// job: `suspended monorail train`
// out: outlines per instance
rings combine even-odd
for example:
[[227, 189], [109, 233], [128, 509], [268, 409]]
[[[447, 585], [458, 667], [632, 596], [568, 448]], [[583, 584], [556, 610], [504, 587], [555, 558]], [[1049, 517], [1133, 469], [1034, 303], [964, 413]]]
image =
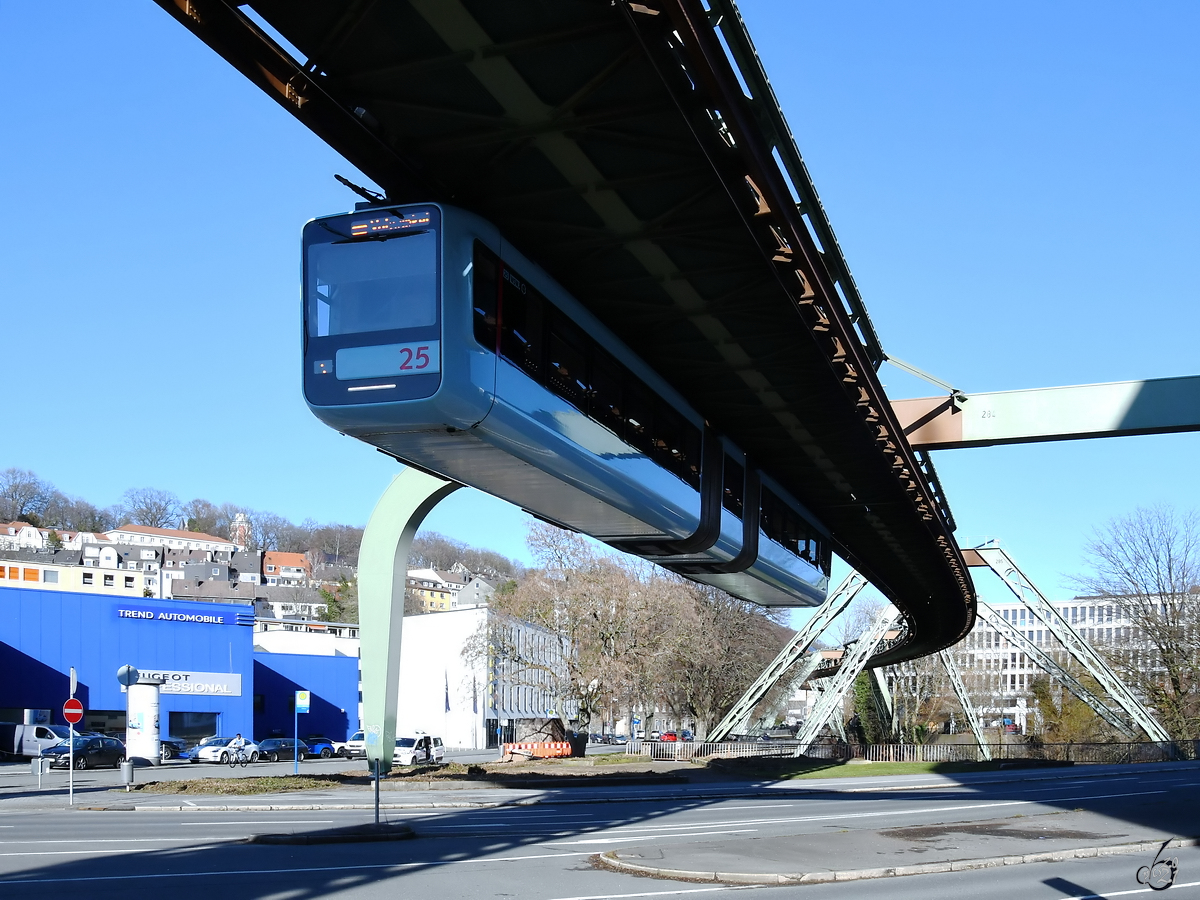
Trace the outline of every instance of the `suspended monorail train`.
[[325, 423], [405, 462], [512, 502], [541, 519], [584, 533], [747, 600], [767, 606], [815, 606], [825, 598], [831, 558], [827, 534], [805, 509], [726, 438], [576, 300], [484, 220], [461, 209], [433, 203], [396, 206], [360, 205], [356, 212], [313, 219], [304, 228], [304, 393], [312, 412]]

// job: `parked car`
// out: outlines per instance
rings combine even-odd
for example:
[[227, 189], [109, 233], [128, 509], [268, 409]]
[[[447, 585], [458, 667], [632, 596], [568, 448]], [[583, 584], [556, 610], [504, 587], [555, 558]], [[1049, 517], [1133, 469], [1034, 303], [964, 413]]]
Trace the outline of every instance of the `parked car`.
[[[229, 745], [235, 738], [231, 736], [215, 736], [204, 739], [190, 754], [191, 762], [229, 763], [231, 751]], [[259, 751], [256, 743], [247, 739], [244, 751], [249, 761], [254, 762], [259, 759]]]
[[43, 755], [44, 751], [69, 738], [70, 734], [67, 726], [40, 724], [21, 724], [2, 722], [0, 726], [0, 759], [6, 756], [31, 757]]
[[588, 737], [590, 743], [604, 743], [604, 735], [597, 733], [590, 733]]
[[302, 759], [309, 755], [310, 749], [305, 742], [292, 738], [270, 738], [257, 743], [257, 759], [273, 762], [284, 760]]
[[668, 731], [660, 734], [658, 739], [663, 742], [678, 742], [679, 738], [677, 733], [673, 731]]
[[308, 746], [308, 751], [310, 755], [328, 759], [332, 757], [336, 754], [334, 743], [330, 740], [320, 735], [309, 735], [304, 739], [304, 743]]
[[[184, 740], [167, 736], [168, 737], [160, 737], [160, 760], [164, 762], [175, 758], [188, 759], [187, 744]], [[117, 739], [123, 743], [127, 742], [127, 732], [123, 731], [108, 732], [107, 736]]]
[[58, 744], [43, 751], [42, 756], [51, 759], [51, 767], [67, 768], [71, 761], [72, 752], [75, 769], [87, 769], [105, 765], [116, 767], [125, 760], [125, 747], [120, 741], [114, 738], [97, 735], [76, 736], [72, 747], [71, 740], [65, 740]]
[[443, 762], [445, 756], [443, 743], [441, 738], [422, 733], [415, 737], [401, 737], [396, 740], [393, 761], [398, 765], [411, 765], [424, 762], [437, 763]]
[[679, 734], [680, 740], [686, 742], [694, 742], [694, 734], [691, 730], [687, 729], [683, 729]]
[[365, 758], [365, 732], [356, 730], [346, 742], [335, 742], [333, 746], [336, 754], [348, 759], [361, 758]]

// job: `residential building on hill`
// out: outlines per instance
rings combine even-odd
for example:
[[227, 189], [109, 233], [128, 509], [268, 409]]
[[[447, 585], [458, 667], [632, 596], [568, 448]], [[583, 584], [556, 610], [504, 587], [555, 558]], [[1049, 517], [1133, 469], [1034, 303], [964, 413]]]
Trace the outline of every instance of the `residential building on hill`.
[[233, 541], [202, 533], [182, 530], [157, 528], [146, 526], [127, 524], [108, 532], [107, 540], [131, 544], [155, 544], [172, 548], [217, 551], [232, 553], [240, 549]]
[[[0, 549], [79, 549], [84, 543], [94, 543], [106, 540], [104, 533], [78, 532], [38, 527], [25, 522], [0, 523]], [[61, 547], [52, 547], [53, 535], [57, 535]]]
[[481, 576], [472, 575], [459, 565], [451, 571], [441, 571], [430, 568], [412, 569], [407, 572], [406, 588], [417, 598], [424, 612], [437, 612], [486, 606], [497, 585]]
[[263, 577], [267, 585], [307, 585], [311, 578], [311, 565], [304, 553], [268, 550], [263, 555]]

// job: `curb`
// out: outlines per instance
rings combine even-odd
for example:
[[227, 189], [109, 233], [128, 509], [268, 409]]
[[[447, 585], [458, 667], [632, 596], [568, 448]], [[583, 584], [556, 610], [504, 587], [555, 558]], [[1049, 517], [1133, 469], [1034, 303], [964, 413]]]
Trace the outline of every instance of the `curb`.
[[[764, 885], [828, 883], [973, 870], [1042, 862], [1060, 862], [1064, 860], [1160, 851], [1162, 840], [1150, 840], [1100, 847], [1091, 847], [1017, 855], [854, 870], [801, 873], [737, 873], [703, 872], [647, 866], [620, 859], [615, 850], [590, 857], [595, 864], [618, 872], [668, 879], [735, 884], [759, 884]], [[1171, 839], [1167, 846], [1171, 848], [1200, 846], [1200, 838]]]
[[416, 835], [412, 828], [402, 825], [390, 825], [343, 830], [333, 833], [281, 833], [252, 835], [243, 842], [250, 844], [287, 845], [341, 844], [395, 841], [413, 839]]

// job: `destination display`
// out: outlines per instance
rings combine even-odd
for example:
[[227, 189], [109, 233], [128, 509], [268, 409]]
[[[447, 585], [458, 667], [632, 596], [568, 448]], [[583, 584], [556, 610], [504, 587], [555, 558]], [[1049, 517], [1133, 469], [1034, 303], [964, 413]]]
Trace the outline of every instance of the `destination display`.
[[338, 380], [347, 380], [438, 373], [441, 369], [440, 340], [357, 347], [338, 349], [335, 358], [335, 375]]

